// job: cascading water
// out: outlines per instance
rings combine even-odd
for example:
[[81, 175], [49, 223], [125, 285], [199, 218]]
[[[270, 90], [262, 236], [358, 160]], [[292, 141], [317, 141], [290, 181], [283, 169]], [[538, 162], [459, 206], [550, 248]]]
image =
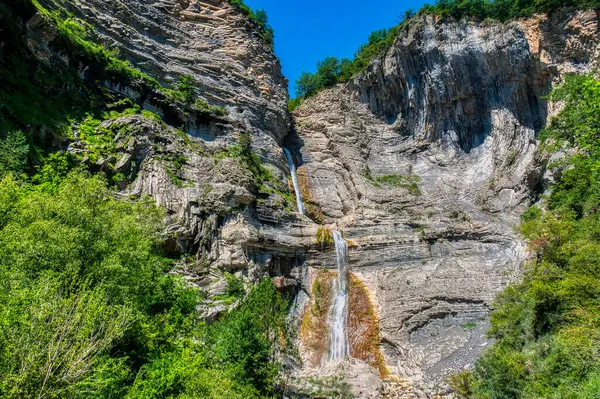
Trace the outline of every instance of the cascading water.
[[347, 284], [348, 280], [347, 263], [348, 245], [340, 232], [333, 230], [333, 236], [335, 245], [337, 261], [337, 279], [335, 283], [332, 306], [329, 312], [328, 320], [330, 335], [330, 361], [342, 360], [349, 356], [349, 348], [347, 322], [348, 290]]
[[305, 213], [302, 196], [297, 179], [296, 168], [292, 158], [291, 154], [287, 148], [283, 148], [283, 150], [289, 166], [292, 178], [293, 186], [295, 191], [297, 203], [298, 212], [302, 214], [306, 214]]

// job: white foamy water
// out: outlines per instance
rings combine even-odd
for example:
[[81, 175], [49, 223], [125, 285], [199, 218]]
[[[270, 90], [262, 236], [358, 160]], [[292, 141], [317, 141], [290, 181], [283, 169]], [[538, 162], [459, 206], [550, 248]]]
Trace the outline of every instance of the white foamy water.
[[337, 279], [335, 283], [333, 301], [328, 316], [328, 320], [330, 335], [330, 361], [343, 360], [349, 356], [349, 350], [347, 320], [348, 294], [348, 278], [347, 263], [348, 245], [340, 232], [333, 230], [333, 236], [335, 245], [337, 262]]
[[297, 178], [296, 168], [292, 158], [291, 154], [287, 148], [283, 148], [283, 150], [289, 166], [292, 178], [293, 185], [296, 197], [297, 203], [298, 212], [304, 214], [305, 213], [302, 196], [299, 186]]

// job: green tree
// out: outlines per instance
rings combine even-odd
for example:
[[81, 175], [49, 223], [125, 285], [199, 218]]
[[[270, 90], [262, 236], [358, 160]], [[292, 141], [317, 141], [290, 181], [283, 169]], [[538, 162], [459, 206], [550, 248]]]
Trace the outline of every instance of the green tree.
[[8, 398], [31, 397], [120, 397], [131, 373], [162, 351], [171, 349], [192, 332], [196, 314], [197, 294], [165, 271], [167, 263], [156, 247], [161, 241], [163, 213], [148, 200], [133, 202], [115, 199], [105, 180], [81, 171], [73, 171], [58, 184], [32, 186], [20, 184], [9, 174], [0, 184], [0, 331], [0, 396]]
[[14, 172], [18, 173], [23, 172], [27, 164], [27, 158], [29, 151], [29, 147], [26, 136], [19, 129], [8, 133], [6, 137], [0, 141], [0, 177], [1, 177], [9, 172]]
[[279, 368], [277, 361], [278, 355], [289, 342], [285, 341], [290, 334], [286, 324], [287, 304], [281, 297], [270, 280], [264, 281], [256, 286], [235, 312], [230, 313], [221, 321], [212, 327], [210, 333], [211, 347], [217, 364], [233, 369], [238, 378], [254, 387], [263, 394], [271, 394]]
[[92, 289], [82, 288], [67, 294], [61, 280], [46, 276], [31, 284], [25, 284], [19, 281], [4, 286], [0, 296], [0, 369], [0, 396], [7, 398], [32, 397], [83, 397], [86, 391], [97, 395], [110, 389], [110, 379], [101, 378], [108, 375], [119, 376], [128, 371], [123, 362], [109, 357], [108, 353], [113, 344], [122, 337], [132, 320], [133, 310], [124, 305], [111, 305], [109, 297], [101, 286]]
[[338, 78], [340, 73], [340, 67], [339, 60], [335, 57], [329, 57], [317, 63], [317, 76], [318, 84], [319, 88], [330, 87], [334, 85], [338, 82]]
[[269, 23], [268, 19], [268, 15], [264, 9], [258, 9], [254, 12], [255, 18], [261, 29], [261, 35], [268, 44], [272, 47], [274, 46], [274, 42], [275, 36], [274, 30]]
[[306, 72], [303, 72], [297, 80], [295, 86], [297, 96], [302, 97], [307, 97], [315, 94], [321, 88], [319, 80], [317, 75]]
[[219, 398], [246, 399], [269, 397], [273, 394], [274, 383], [280, 369], [277, 356], [290, 344], [288, 327], [286, 323], [287, 303], [276, 290], [271, 281], [267, 279], [255, 287], [242, 301], [238, 308], [233, 310], [207, 329], [195, 339], [187, 342], [183, 348], [175, 348], [162, 354], [142, 367], [133, 386], [128, 393], [128, 398], [162, 398], [166, 397], [215, 399]]
[[191, 104], [195, 101], [194, 84], [195, 84], [194, 80], [191, 76], [187, 75], [183, 75], [175, 85], [172, 93], [175, 98], [187, 104]]
[[344, 58], [340, 61], [339, 68], [339, 81], [342, 82], [349, 81], [347, 80], [351, 79], [354, 73], [353, 64], [352, 60], [348, 58]]

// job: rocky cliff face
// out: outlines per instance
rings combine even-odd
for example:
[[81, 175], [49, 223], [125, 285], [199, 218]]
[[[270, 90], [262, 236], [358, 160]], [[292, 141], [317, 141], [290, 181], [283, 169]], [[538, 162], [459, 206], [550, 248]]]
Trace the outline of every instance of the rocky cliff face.
[[[130, 198], [151, 197], [167, 211], [166, 250], [176, 257], [183, 256], [178, 269], [189, 282], [204, 291], [209, 299], [200, 310], [211, 320], [232, 305], [232, 298], [226, 298], [226, 271], [235, 274], [249, 284], [272, 275], [281, 291], [296, 294], [300, 286], [298, 275], [311, 247], [315, 246], [316, 223], [296, 212], [288, 165], [282, 147], [290, 131], [291, 117], [287, 109], [287, 80], [282, 76], [278, 59], [262, 36], [259, 25], [226, 0], [188, 1], [81, 1], [41, 0], [41, 4], [49, 11], [73, 18], [79, 25], [89, 27], [93, 41], [102, 44], [160, 83], [164, 89], [153, 87], [134, 77], [130, 80], [91, 82], [90, 87], [104, 86], [110, 97], [136, 105], [161, 117], [141, 113], [103, 121], [98, 129], [112, 134], [110, 141], [111, 154], [98, 159], [92, 157], [93, 150], [78, 126], [73, 126], [73, 138], [64, 138], [68, 151], [77, 155], [93, 169], [119, 174], [121, 194]], [[50, 18], [39, 14], [27, 17], [25, 43], [38, 62], [76, 70], [81, 79], [89, 82], [88, 71], [92, 68], [73, 56]], [[200, 108], [223, 107], [227, 112], [209, 112], [166, 95], [184, 77], [192, 81], [194, 100], [199, 100]]]
[[183, 74], [193, 77], [196, 93], [211, 104], [225, 106], [229, 111], [229, 126], [202, 126], [190, 121], [186, 127], [191, 134], [207, 141], [231, 141], [231, 133], [237, 129], [243, 129], [254, 132], [257, 143], [267, 150], [274, 145], [269, 138], [279, 143], [287, 133], [290, 121], [286, 108], [287, 98], [287, 80], [282, 76], [279, 62], [266, 42], [261, 38], [258, 26], [227, 1], [211, 0], [201, 2], [196, 0], [130, 1], [103, 0], [99, 1], [59, 1], [65, 8], [97, 29], [99, 38], [108, 49], [118, 50], [121, 56], [165, 85], [174, 84]]
[[[486, 345], [487, 316], [496, 293], [519, 276], [519, 269], [527, 252], [514, 229], [519, 215], [534, 198], [534, 188], [541, 180], [545, 161], [536, 156], [536, 134], [546, 123], [553, 110], [543, 98], [564, 73], [589, 71], [598, 55], [598, 15], [593, 11], [551, 17], [539, 16], [508, 23], [440, 22], [425, 16], [409, 23], [390, 50], [347, 84], [324, 91], [306, 101], [294, 113], [300, 176], [313, 215], [341, 230], [354, 245], [350, 251], [350, 268], [368, 287], [377, 303], [382, 347], [390, 373], [407, 379], [417, 386], [436, 386], [446, 372], [467, 367]], [[315, 255], [306, 261], [310, 268], [332, 267], [331, 260]]]
[[[299, 264], [314, 235], [315, 227], [309, 235], [301, 232], [314, 223], [295, 214], [288, 184], [289, 169], [281, 147], [290, 130], [290, 116], [287, 110], [287, 80], [282, 76], [279, 61], [261, 35], [259, 26], [226, 0], [102, 1], [48, 1], [41, 2], [50, 10], [62, 8], [78, 19], [96, 29], [96, 40], [166, 87], [173, 86], [184, 76], [192, 78], [195, 98], [228, 110], [225, 116], [198, 114], [181, 104], [171, 104], [163, 98], [141, 92], [134, 84], [105, 82], [109, 90], [130, 98], [161, 117], [165, 123], [138, 116], [129, 116], [105, 123], [106, 128], [127, 131], [115, 137], [116, 153], [115, 170], [129, 178], [130, 184], [122, 184], [123, 195], [138, 196], [149, 195], [169, 211], [169, 251], [193, 255], [182, 266], [189, 278], [215, 294], [223, 291], [223, 281], [210, 269], [227, 270], [246, 276], [252, 281], [269, 274], [281, 276]], [[253, 151], [259, 156], [260, 172], [265, 176], [255, 176], [241, 155], [229, 150], [245, 134], [249, 134]], [[46, 28], [37, 16], [29, 23], [32, 36]], [[86, 153], [85, 143], [74, 142], [68, 150]], [[43, 47], [46, 43], [32, 43], [32, 47]], [[280, 283], [289, 287], [289, 281], [282, 279]]]
[[[163, 118], [163, 122], [135, 115], [104, 122], [103, 127], [120, 133], [115, 138], [115, 170], [128, 178], [121, 186], [123, 196], [151, 196], [169, 212], [168, 251], [186, 254], [179, 271], [211, 298], [225, 291], [224, 271], [231, 271], [250, 283], [270, 274], [282, 290], [295, 294], [299, 321], [316, 301], [314, 282], [333, 274], [320, 271], [335, 268], [335, 251], [325, 242], [317, 242], [318, 229], [341, 229], [350, 244], [349, 263], [355, 293], [350, 302], [351, 352], [366, 361], [311, 372], [310, 364], [318, 365], [328, 338], [323, 312], [308, 321], [315, 326], [307, 335], [321, 338], [322, 346], [300, 341], [307, 374], [340, 373], [350, 376], [359, 397], [394, 397], [390, 383], [381, 387], [380, 377], [388, 374], [404, 394], [423, 397], [436, 390], [444, 374], [470, 365], [486, 344], [487, 316], [495, 294], [519, 276], [519, 268], [527, 253], [514, 230], [519, 215], [534, 197], [534, 187], [541, 181], [545, 161], [536, 156], [536, 134], [554, 110], [543, 98], [563, 73], [588, 71], [598, 56], [598, 16], [594, 12], [534, 17], [507, 24], [439, 21], [423, 16], [408, 24], [389, 51], [351, 81], [310, 97], [291, 117], [287, 111], [287, 84], [274, 53], [260, 36], [258, 26], [225, 0], [105, 0], [47, 1], [49, 9], [59, 5], [97, 29], [97, 39], [167, 87], [185, 75], [192, 77], [196, 97], [227, 109], [226, 116], [199, 114], [140, 92], [135, 84], [105, 82], [108, 90], [125, 95]], [[297, 164], [301, 189], [310, 218], [297, 214], [283, 146], [291, 150]], [[32, 38], [53, 38], [39, 18], [33, 18], [28, 25]], [[210, 320], [229, 305], [216, 300], [202, 309]], [[249, 136], [259, 160], [242, 155], [240, 145]], [[45, 41], [30, 40], [31, 51], [43, 57]], [[75, 140], [68, 151], [86, 153], [86, 144]], [[358, 328], [368, 332], [368, 343], [360, 339]]]

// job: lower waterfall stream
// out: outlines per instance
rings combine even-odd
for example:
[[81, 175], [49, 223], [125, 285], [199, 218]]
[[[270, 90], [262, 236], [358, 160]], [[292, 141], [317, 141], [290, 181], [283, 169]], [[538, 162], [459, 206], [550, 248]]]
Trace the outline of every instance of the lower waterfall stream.
[[342, 360], [349, 356], [349, 349], [347, 319], [348, 295], [348, 279], [347, 264], [348, 244], [339, 231], [334, 230], [333, 235], [336, 252], [337, 274], [337, 280], [335, 281], [333, 301], [328, 317], [328, 325], [330, 333], [330, 354], [329, 361], [335, 361]]

